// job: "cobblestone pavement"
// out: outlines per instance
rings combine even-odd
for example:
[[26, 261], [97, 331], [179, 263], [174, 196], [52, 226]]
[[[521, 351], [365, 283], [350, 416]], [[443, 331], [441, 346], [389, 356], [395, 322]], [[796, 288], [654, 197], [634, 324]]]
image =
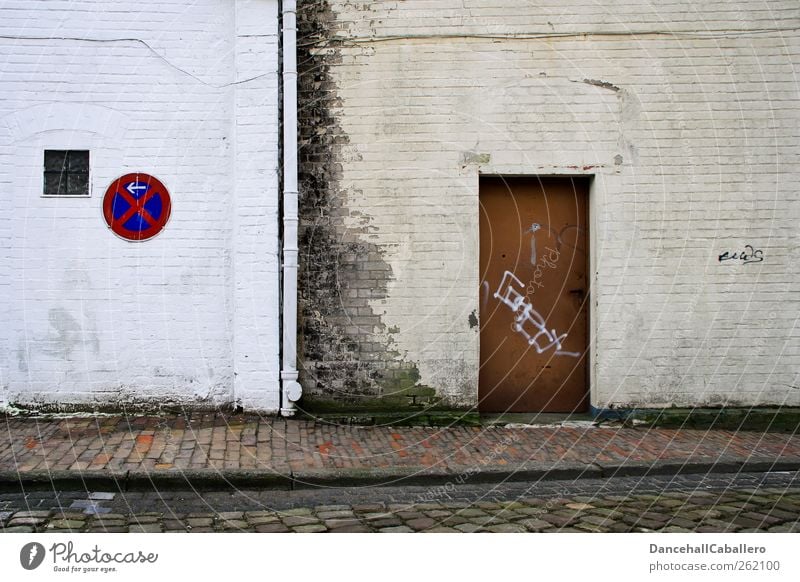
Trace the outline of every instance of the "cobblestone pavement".
[[457, 471], [476, 466], [500, 468], [531, 461], [588, 463], [648, 461], [693, 461], [731, 459], [800, 457], [800, 434], [634, 428], [558, 427], [525, 428], [471, 427], [370, 427], [338, 426], [305, 421], [248, 415], [190, 414], [166, 417], [99, 416], [84, 418], [0, 418], [0, 470], [25, 472], [69, 470], [76, 471], [179, 471], [194, 469], [263, 469], [282, 475], [301, 470], [418, 467]]
[[800, 532], [800, 472], [781, 473], [631, 477], [485, 485], [385, 488], [208, 492], [188, 491], [88, 492], [84, 491], [13, 493], [0, 493], [0, 532], [445, 532]]

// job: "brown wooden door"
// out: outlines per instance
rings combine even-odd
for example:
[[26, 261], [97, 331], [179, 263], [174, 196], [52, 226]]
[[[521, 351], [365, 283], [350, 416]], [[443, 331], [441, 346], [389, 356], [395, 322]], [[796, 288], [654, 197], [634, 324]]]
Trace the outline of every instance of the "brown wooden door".
[[588, 405], [587, 353], [588, 331], [588, 178], [480, 178], [480, 340], [479, 409], [488, 412], [584, 412]]

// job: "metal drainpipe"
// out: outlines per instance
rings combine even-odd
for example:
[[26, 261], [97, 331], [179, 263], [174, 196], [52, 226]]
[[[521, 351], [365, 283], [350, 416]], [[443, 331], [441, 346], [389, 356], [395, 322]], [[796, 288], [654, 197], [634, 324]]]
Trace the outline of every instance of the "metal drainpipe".
[[282, 10], [283, 32], [283, 159], [284, 166], [283, 217], [283, 346], [281, 381], [281, 406], [280, 411], [282, 416], [293, 416], [296, 411], [295, 403], [302, 395], [302, 386], [298, 383], [297, 356], [297, 296], [298, 250], [298, 224], [297, 109], [296, 5], [296, 0], [284, 0]]

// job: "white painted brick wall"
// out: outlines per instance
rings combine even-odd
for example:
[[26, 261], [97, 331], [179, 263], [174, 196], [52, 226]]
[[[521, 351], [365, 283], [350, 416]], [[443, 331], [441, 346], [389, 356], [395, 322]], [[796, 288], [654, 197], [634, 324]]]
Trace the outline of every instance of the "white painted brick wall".
[[[275, 410], [278, 402], [277, 293], [277, 0], [149, 0], [105, 2], [96, 0], [45, 1], [7, 0], [0, 6], [0, 180], [2, 259], [0, 286], [4, 346], [0, 379], [4, 400], [26, 404], [145, 404], [216, 405], [238, 401], [252, 408]], [[129, 244], [107, 230], [100, 211], [104, 191], [115, 178], [132, 171], [152, 173], [169, 188], [173, 201], [172, 216], [164, 231], [151, 241]], [[43, 149], [91, 149], [91, 198], [74, 199], [41, 198]]]
[[278, 204], [279, 194], [278, 171], [278, 61], [278, 2], [257, 0], [237, 3], [236, 18], [236, 68], [240, 80], [254, 79], [236, 86], [234, 111], [235, 153], [235, 177], [234, 260], [235, 282], [233, 319], [234, 323], [234, 363], [236, 400], [246, 408], [276, 411], [279, 407], [279, 277]]
[[[330, 59], [330, 71], [341, 105], [334, 113], [350, 141], [336, 160], [343, 168], [341, 184], [356, 228], [363, 214], [371, 219], [371, 241], [383, 247], [394, 274], [387, 298], [372, 305], [388, 325], [400, 328], [393, 336], [398, 353], [419, 365], [422, 384], [436, 387], [453, 402], [474, 403], [477, 397], [478, 337], [467, 316], [478, 308], [478, 174], [592, 174], [593, 284], [592, 404], [597, 407], [683, 405], [800, 405], [800, 293], [798, 184], [800, 180], [800, 5], [794, 0], [727, 0], [723, 2], [546, 0], [528, 3], [493, 0], [361, 1], [331, 0], [341, 39], [340, 60]], [[720, 252], [742, 250], [747, 243], [764, 250], [764, 263], [746, 265], [718, 262]], [[491, 155], [491, 162], [481, 165], [461, 163], [466, 151]], [[619, 91], [586, 83], [585, 79], [612, 83]], [[509, 34], [541, 36], [510, 39]]]

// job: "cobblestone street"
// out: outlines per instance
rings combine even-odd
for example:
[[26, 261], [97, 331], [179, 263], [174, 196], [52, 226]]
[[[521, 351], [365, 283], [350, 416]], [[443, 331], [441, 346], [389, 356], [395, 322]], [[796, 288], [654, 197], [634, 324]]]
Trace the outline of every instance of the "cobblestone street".
[[6, 418], [6, 438], [0, 441], [0, 521], [4, 532], [488, 532], [669, 532], [800, 531], [800, 437], [794, 433], [636, 428], [619, 426], [451, 427], [355, 427], [249, 415], [192, 414], [162, 417]]
[[156, 417], [103, 416], [84, 418], [5, 418], [4, 438], [0, 438], [0, 468], [19, 472], [90, 471], [147, 473], [195, 470], [260, 470], [279, 475], [308, 471], [406, 468], [410, 471], [443, 470], [457, 472], [474, 467], [502, 469], [526, 463], [621, 465], [658, 462], [717, 462], [800, 457], [800, 435], [789, 433], [579, 426], [514, 428], [449, 426], [435, 427], [345, 426], [260, 416], [188, 413], [180, 416]]
[[186, 491], [116, 492], [41, 492], [0, 494], [0, 522], [6, 532], [434, 532], [800, 532], [800, 473], [783, 473], [662, 477], [624, 477], [602, 480], [559, 481], [492, 485], [271, 491], [194, 492]]

